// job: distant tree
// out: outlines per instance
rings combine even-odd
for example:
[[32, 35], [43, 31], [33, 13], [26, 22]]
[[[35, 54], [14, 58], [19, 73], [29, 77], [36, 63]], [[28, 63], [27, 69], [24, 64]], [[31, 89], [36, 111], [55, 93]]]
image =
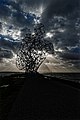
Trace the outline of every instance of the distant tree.
[[31, 34], [30, 30], [27, 30], [30, 32], [27, 32], [26, 36], [25, 36], [23, 40], [22, 38], [22, 42], [19, 50], [17, 56], [16, 64], [19, 69], [21, 70], [25, 70], [25, 72], [36, 72], [39, 67], [45, 59], [47, 54], [50, 53], [54, 53], [54, 51], [52, 43], [49, 43], [51, 42], [45, 40], [44, 37], [45, 32], [44, 27], [44, 25], [40, 23], [41, 24], [37, 24], [37, 25], [34, 29], [34, 34]]

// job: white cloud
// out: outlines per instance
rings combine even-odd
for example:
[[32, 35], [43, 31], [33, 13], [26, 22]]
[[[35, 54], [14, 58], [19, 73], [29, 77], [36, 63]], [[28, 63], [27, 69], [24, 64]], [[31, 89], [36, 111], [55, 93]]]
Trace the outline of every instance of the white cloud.
[[52, 38], [53, 37], [53, 33], [48, 32], [48, 34], [47, 32], [45, 38]]

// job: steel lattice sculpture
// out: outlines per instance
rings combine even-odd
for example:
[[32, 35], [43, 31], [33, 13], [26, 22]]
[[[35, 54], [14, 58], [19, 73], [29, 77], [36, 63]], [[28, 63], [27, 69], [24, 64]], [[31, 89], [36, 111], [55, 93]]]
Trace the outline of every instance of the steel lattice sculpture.
[[36, 72], [39, 67], [44, 60], [45, 60], [47, 53], [51, 52], [55, 52], [54, 51], [52, 43], [49, 42], [44, 40], [44, 35], [45, 31], [44, 29], [44, 25], [40, 23], [40, 24], [37, 25], [34, 29], [34, 34], [31, 34], [30, 30], [28, 30], [29, 32], [28, 31], [25, 37], [22, 41], [20, 49], [18, 52], [17, 57], [16, 63], [17, 67], [21, 70], [25, 70], [27, 72]]

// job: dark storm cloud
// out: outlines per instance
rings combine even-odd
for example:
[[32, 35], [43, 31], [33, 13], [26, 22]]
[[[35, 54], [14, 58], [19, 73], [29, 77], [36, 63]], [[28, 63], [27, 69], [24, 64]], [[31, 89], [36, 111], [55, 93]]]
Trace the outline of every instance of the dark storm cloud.
[[[42, 15], [42, 19], [41, 21], [45, 26], [45, 27], [48, 31], [53, 30], [57, 31], [53, 33], [55, 33], [55, 34], [51, 39], [51, 40], [57, 49], [57, 50], [60, 49], [65, 51], [65, 53], [61, 52], [58, 54], [64, 58], [76, 59], [80, 59], [80, 53], [78, 53], [78, 50], [75, 54], [74, 51], [68, 50], [67, 47], [70, 47], [79, 45], [79, 39], [80, 39], [78, 35], [78, 31], [80, 34], [80, 30], [76, 30], [75, 26], [77, 22], [77, 18], [80, 18], [79, 13], [80, 15], [80, 1], [78, 0], [52, 0], [45, 10], [44, 11]], [[64, 30], [63, 32], [58, 31], [58, 29], [63, 29], [61, 30], [65, 29]], [[63, 18], [59, 18], [60, 15]], [[56, 18], [53, 17], [56, 16]], [[56, 27], [56, 28], [54, 27], [55, 25]], [[78, 25], [79, 27], [79, 22]]]
[[42, 17], [44, 21], [48, 21], [46, 20], [51, 19], [52, 16], [56, 15], [60, 15], [67, 16], [68, 14], [72, 14], [72, 12], [76, 10], [76, 9], [80, 7], [80, 1], [78, 0], [52, 0], [45, 10], [44, 11]]
[[27, 25], [27, 21], [24, 14], [23, 13], [23, 12], [18, 2], [17, 4], [15, 1], [10, 1], [9, 4], [10, 4], [12, 8], [11, 13], [11, 19], [13, 24], [20, 27], [23, 26]]
[[0, 19], [12, 24], [15, 26], [22, 27], [29, 25], [33, 24], [31, 22], [33, 21], [28, 20], [27, 17], [27, 12], [25, 15], [24, 13], [19, 4], [20, 3], [16, 3], [15, 1], [10, 1], [6, 2], [3, 4], [0, 3]]
[[70, 53], [70, 50], [67, 54], [67, 52], [63, 53], [59, 53], [59, 57], [62, 57], [63, 59], [70, 60], [80, 60], [80, 58], [79, 54], [74, 53]]
[[23, 14], [20, 12], [16, 12], [12, 13], [12, 20], [14, 24], [15, 25], [19, 26], [23, 26], [27, 24], [26, 19], [25, 19]]
[[13, 55], [11, 51], [6, 49], [0, 48], [0, 59], [7, 58], [12, 58], [13, 56]]
[[14, 9], [20, 11], [21, 11], [21, 7], [20, 7], [19, 3], [17, 3], [14, 1], [9, 1], [9, 6], [10, 4], [13, 8]]
[[[79, 43], [79, 36], [78, 38], [77, 33], [75, 29], [74, 30], [74, 25], [72, 26], [73, 25], [69, 26], [71, 25], [67, 26], [67, 28], [65, 25], [65, 31], [60, 33], [56, 33], [56, 34], [53, 40], [55, 43], [58, 43], [59, 47], [68, 46], [77, 46], [75, 45]], [[72, 24], [71, 21], [70, 24]]]
[[49, 21], [48, 26], [48, 28], [47, 26], [49, 33], [51, 30], [54, 31], [50, 34], [53, 34], [53, 38], [52, 36], [51, 40], [57, 49], [59, 49], [57, 48], [63, 49], [67, 47], [70, 47], [75, 46], [79, 44], [79, 38], [78, 34], [79, 30], [78, 32], [75, 26], [76, 22], [76, 20], [67, 20], [69, 19], [62, 17], [58, 17], [58, 15], [55, 19], [54, 17]]
[[10, 16], [11, 12], [9, 8], [8, 7], [4, 5], [0, 5], [0, 20], [1, 18], [5, 18], [5, 19]]
[[20, 44], [20, 42], [18, 41], [13, 41], [15, 40], [9, 37], [0, 35], [0, 47], [2, 47], [4, 49], [15, 52], [17, 51]]
[[[4, 20], [4, 21], [12, 23], [11, 16], [14, 12], [13, 10], [20, 11], [20, 8], [18, 4], [14, 2], [10, 1], [11, 2], [7, 1], [3, 2], [0, 1], [0, 20]], [[4, 1], [5, 0], [3, 0], [3, 1]], [[13, 19], [13, 21], [14, 21], [14, 20]]]
[[2, 23], [0, 21], [0, 32], [2, 29]]
[[65, 58], [63, 59], [72, 60], [80, 60], [80, 47], [78, 46], [75, 47], [70, 49], [67, 48], [66, 51], [62, 52], [63, 53], [59, 52], [57, 53], [59, 56]]

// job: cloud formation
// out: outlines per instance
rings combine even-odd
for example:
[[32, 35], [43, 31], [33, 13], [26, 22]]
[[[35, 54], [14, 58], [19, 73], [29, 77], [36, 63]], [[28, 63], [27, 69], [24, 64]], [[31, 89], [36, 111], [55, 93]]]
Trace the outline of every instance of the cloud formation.
[[[80, 11], [80, 1], [78, 0], [66, 0], [68, 1], [64, 0], [54, 0], [54, 1], [52, 0], [48, 6], [47, 6], [42, 15], [42, 20], [41, 20], [45, 25], [45, 27], [49, 33], [53, 36], [49, 39], [52, 41], [56, 51], [59, 51], [60, 49], [59, 55], [63, 57], [64, 58], [72, 59], [77, 58], [75, 59], [80, 59], [79, 54], [80, 56], [80, 53], [74, 53], [74, 50], [72, 53], [69, 49], [68, 51], [69, 46], [71, 48], [77, 46], [79, 49], [80, 40], [79, 42], [80, 36], [79, 37], [80, 29], [80, 15], [79, 17]], [[63, 52], [64, 50], [65, 54], [63, 56]], [[67, 56], [68, 54], [68, 58]]]
[[[57, 51], [63, 51], [58, 54], [64, 58], [67, 58], [67, 55], [69, 55], [68, 60], [70, 57], [71, 54], [73, 56], [73, 60], [75, 55], [76, 59], [77, 59], [77, 55], [78, 57], [80, 53], [77, 50], [76, 53], [73, 51], [72, 52], [72, 47], [74, 47], [76, 51], [76, 49], [75, 47], [79, 48], [80, 41], [80, 15], [79, 17], [80, 11], [80, 0], [39, 0], [35, 0], [34, 2], [31, 0], [0, 0], [0, 49], [1, 53], [0, 55], [0, 59], [4, 57], [5, 58], [10, 57], [11, 59], [13, 52], [16, 53], [18, 49], [20, 44], [19, 40], [23, 38], [21, 37], [24, 36], [24, 32], [27, 27], [28, 27], [32, 28], [36, 22], [36, 21], [40, 19], [39, 17], [41, 17], [41, 22], [45, 25], [46, 33], [49, 33], [47, 38], [46, 39], [50, 40], [53, 44], [56, 52]], [[63, 56], [62, 52], [66, 52], [65, 53]], [[50, 39], [49, 36], [49, 35], [51, 35]], [[2, 53], [4, 54], [2, 57]], [[70, 56], [69, 54], [67, 53], [70, 53]]]
[[50, 19], [55, 15], [64, 16], [68, 16], [70, 13], [70, 17], [71, 15], [75, 10], [76, 12], [76, 9], [79, 9], [80, 5], [80, 1], [78, 0], [73, 0], [75, 1], [71, 0], [52, 0], [43, 13], [42, 16], [43, 21], [48, 21], [46, 20]]

